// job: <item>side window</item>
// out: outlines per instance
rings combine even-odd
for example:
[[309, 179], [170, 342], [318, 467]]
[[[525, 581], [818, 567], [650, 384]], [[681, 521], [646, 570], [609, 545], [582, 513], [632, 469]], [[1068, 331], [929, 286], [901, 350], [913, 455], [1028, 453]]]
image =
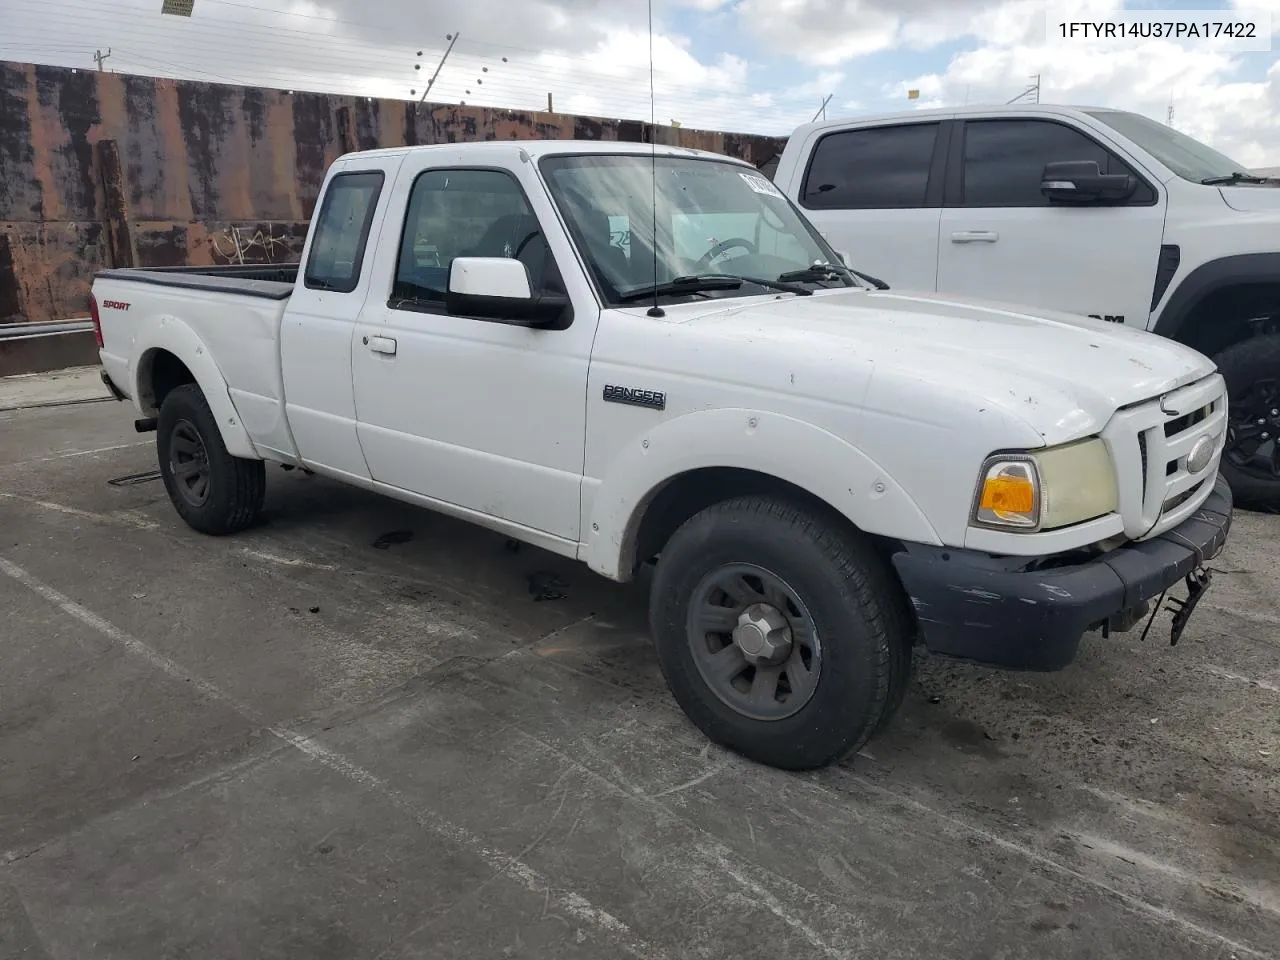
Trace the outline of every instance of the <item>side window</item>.
[[[1061, 123], [1031, 119], [967, 121], [964, 128], [963, 207], [1049, 207], [1050, 202], [1040, 191], [1043, 168], [1049, 162], [1097, 160], [1102, 173], [1134, 173], [1132, 169], [1112, 153], [1082, 133]], [[1150, 203], [1155, 199], [1152, 190], [1145, 182], [1141, 182], [1130, 204]]]
[[363, 258], [373, 216], [385, 177], [380, 171], [336, 174], [330, 181], [315, 228], [315, 234], [304, 276], [305, 284], [308, 288], [347, 293], [354, 290], [359, 282]]
[[517, 258], [527, 266], [532, 291], [545, 289], [552, 269], [549, 251], [540, 226], [518, 182], [504, 170], [440, 169], [425, 171], [417, 177], [411, 191], [398, 260], [393, 297], [411, 297], [418, 301], [444, 302], [450, 267], [455, 257], [496, 257]]
[[825, 135], [817, 144], [801, 190], [801, 205], [811, 209], [874, 209], [923, 207], [939, 126], [936, 122], [909, 124], [844, 131]]

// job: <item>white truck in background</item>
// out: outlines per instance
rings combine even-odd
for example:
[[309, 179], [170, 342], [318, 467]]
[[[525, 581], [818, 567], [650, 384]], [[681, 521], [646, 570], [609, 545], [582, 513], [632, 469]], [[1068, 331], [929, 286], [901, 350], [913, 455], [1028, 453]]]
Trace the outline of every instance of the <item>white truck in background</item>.
[[1163, 338], [1091, 319], [881, 290], [852, 273], [791, 202], [748, 164], [693, 150], [610, 143], [548, 141], [443, 145], [348, 154], [330, 168], [298, 267], [107, 270], [96, 277], [91, 298], [105, 382], [137, 409], [139, 430], [156, 430], [159, 467], [175, 510], [195, 530], [222, 536], [247, 528], [264, 508], [265, 460], [300, 468], [474, 522], [581, 562], [621, 582], [655, 559], [649, 612], [660, 664], [678, 703], [708, 737], [759, 761], [784, 768], [818, 767], [861, 745], [900, 705], [916, 642], [938, 653], [1013, 669], [1057, 670], [1071, 662], [1087, 630], [1129, 630], [1164, 591], [1185, 580], [1190, 597], [1171, 629], [1175, 641], [1228, 534], [1233, 500], [1218, 471], [1227, 415], [1223, 381], [1203, 354]]
[[851, 253], [851, 265], [897, 288], [1016, 304], [1030, 311], [1064, 311], [1154, 332], [1211, 355], [1228, 386], [1231, 414], [1222, 467], [1238, 503], [1280, 510], [1280, 190], [1277, 183], [1164, 124], [1133, 113], [1103, 108], [1021, 104], [912, 111], [807, 124], [793, 131], [770, 176], [836, 248]]

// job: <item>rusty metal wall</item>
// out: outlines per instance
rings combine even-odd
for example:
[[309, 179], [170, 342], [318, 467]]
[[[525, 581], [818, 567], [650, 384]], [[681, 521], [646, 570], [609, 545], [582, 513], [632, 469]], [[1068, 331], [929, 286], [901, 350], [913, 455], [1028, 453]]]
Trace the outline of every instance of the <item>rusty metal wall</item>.
[[[650, 125], [633, 121], [301, 93], [0, 62], [0, 322], [51, 320], [84, 315], [93, 272], [104, 267], [285, 261], [298, 258], [325, 169], [337, 156], [355, 149], [477, 140], [569, 138], [648, 141]], [[782, 149], [783, 139], [658, 126], [656, 140], [719, 152], [762, 164]]]

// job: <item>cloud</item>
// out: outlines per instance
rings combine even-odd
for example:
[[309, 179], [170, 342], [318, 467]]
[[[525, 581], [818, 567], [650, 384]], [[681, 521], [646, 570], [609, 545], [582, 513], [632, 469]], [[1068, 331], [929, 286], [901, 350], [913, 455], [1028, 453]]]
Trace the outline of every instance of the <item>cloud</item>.
[[927, 47], [964, 35], [971, 27], [972, 15], [989, 4], [989, 0], [741, 0], [736, 10], [749, 29], [773, 48], [815, 65], [830, 66], [861, 56], [893, 49], [900, 46]]
[[[656, 119], [700, 127], [782, 135], [811, 118], [829, 93], [828, 114], [1009, 100], [1040, 74], [1042, 100], [1120, 106], [1163, 120], [1173, 96], [1176, 126], [1250, 165], [1280, 164], [1280, 75], [1249, 70], [1268, 54], [1245, 55], [1158, 42], [1108, 49], [1046, 41], [1046, 9], [1070, 11], [1071, 19], [1103, 19], [1125, 6], [1117, 0], [983, 0], [655, 0], [653, 94]], [[551, 93], [556, 109], [644, 120], [650, 118], [648, 0], [213, 0], [196, 0], [192, 19], [160, 17], [156, 0], [112, 0], [110, 6], [88, 0], [0, 0], [6, 4], [0, 57], [92, 67], [93, 50], [112, 48], [109, 68], [199, 79], [416, 99], [439, 64], [451, 34], [461, 33], [430, 93], [430, 100], [543, 110]], [[1273, 31], [1280, 32], [1280, 0], [1233, 0], [1242, 9], [1271, 11]], [[878, 75], [867, 80], [861, 67], [873, 53]], [[904, 64], [895, 77], [882, 73], [899, 53]], [[919, 100], [904, 99], [908, 88], [920, 89]]]
[[[975, 18], [975, 26], [987, 40], [973, 49], [954, 54], [943, 71], [910, 78], [885, 90], [900, 98], [902, 88], [915, 87], [936, 106], [1005, 101], [1028, 85], [1030, 76], [1040, 74], [1042, 102], [1108, 106], [1132, 110], [1164, 122], [1172, 98], [1175, 127], [1250, 166], [1274, 165], [1280, 157], [1280, 68], [1273, 64], [1263, 81], [1241, 81], [1242, 55], [1155, 39], [1120, 47], [1046, 42], [1042, 5], [1017, 0], [992, 6]], [[1111, 0], [1087, 0], [1074, 5], [1072, 19], [1101, 19], [1123, 6]], [[1280, 9], [1280, 0], [1270, 2]]]

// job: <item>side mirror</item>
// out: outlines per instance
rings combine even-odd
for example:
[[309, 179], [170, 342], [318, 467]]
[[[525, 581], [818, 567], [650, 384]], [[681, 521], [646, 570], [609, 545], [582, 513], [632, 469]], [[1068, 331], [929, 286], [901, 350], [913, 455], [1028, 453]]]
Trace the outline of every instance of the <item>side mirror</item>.
[[1073, 203], [1121, 202], [1131, 197], [1137, 187], [1137, 178], [1129, 174], [1102, 174], [1097, 161], [1061, 161], [1046, 164], [1042, 174], [1041, 193], [1052, 201]]
[[850, 252], [843, 250], [837, 250], [836, 254], [842, 264], [847, 267], [851, 266], [853, 258]]
[[447, 311], [451, 314], [522, 326], [555, 329], [567, 328], [571, 316], [571, 307], [568, 297], [545, 293], [535, 297], [532, 292], [528, 272], [524, 263], [513, 258], [491, 257], [458, 257], [451, 262], [445, 304]]

